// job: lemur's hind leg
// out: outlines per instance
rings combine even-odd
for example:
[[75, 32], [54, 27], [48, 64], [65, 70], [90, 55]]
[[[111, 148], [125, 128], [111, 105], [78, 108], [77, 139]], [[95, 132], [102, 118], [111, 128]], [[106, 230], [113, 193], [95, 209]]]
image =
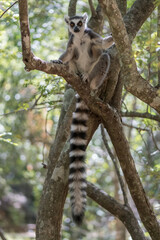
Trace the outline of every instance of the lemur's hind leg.
[[95, 64], [94, 65], [89, 73], [90, 87], [92, 90], [96, 90], [97, 89], [102, 85], [105, 78], [109, 70], [110, 64], [110, 55], [109, 57], [108, 53], [103, 53], [99, 58]]

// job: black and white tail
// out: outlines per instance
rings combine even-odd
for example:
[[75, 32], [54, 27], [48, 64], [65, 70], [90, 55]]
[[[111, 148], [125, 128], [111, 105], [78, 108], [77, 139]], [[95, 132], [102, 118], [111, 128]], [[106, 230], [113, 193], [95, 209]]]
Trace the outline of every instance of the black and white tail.
[[89, 110], [84, 101], [80, 98], [78, 94], [76, 94], [77, 101], [76, 105], [76, 109], [74, 113], [73, 112], [73, 117], [71, 127], [70, 148], [70, 162], [69, 181], [70, 199], [71, 201], [72, 215], [74, 222], [78, 224], [81, 224], [83, 219], [86, 203], [86, 177], [85, 156], [85, 152], [87, 144], [86, 136], [88, 127], [87, 128], [87, 123]]

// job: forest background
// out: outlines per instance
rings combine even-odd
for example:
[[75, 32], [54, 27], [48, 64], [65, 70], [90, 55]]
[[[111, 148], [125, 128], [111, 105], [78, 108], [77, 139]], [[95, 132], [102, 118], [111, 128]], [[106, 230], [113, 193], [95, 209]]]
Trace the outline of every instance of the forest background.
[[[44, 180], [47, 170], [43, 166], [47, 165], [49, 150], [55, 137], [65, 90], [65, 81], [61, 77], [50, 75], [37, 71], [25, 72], [22, 60], [21, 40], [18, 9], [17, 3], [5, 13], [0, 20], [0, 150], [0, 226], [8, 240], [34, 239], [35, 223]], [[156, 215], [160, 218], [160, 173], [160, 162], [159, 158], [160, 146], [160, 118], [153, 109], [129, 93], [124, 88], [122, 100], [122, 121], [125, 133], [129, 142], [132, 155], [134, 159], [145, 190], [154, 208]], [[37, 1], [29, 0], [29, 14], [32, 49], [35, 55], [48, 61], [58, 58], [65, 49], [68, 37], [68, 33], [63, 16], [68, 14], [68, 1]], [[95, 239], [120, 240], [126, 240], [130, 239], [129, 235], [126, 230], [116, 218], [93, 201], [88, 199], [85, 223], [81, 228], [76, 227], [71, 219], [69, 200], [67, 197], [64, 209], [62, 239]], [[103, 128], [98, 128], [87, 149], [87, 163], [88, 167], [87, 176], [88, 181], [92, 182], [119, 201], [123, 200], [120, 188], [113, 161], [117, 157], [106, 133], [102, 138]], [[145, 22], [134, 40], [132, 45], [138, 69], [142, 76], [155, 87], [160, 81], [160, 67], [159, 63], [160, 41], [160, 9], [157, 7]], [[87, 12], [90, 17], [90, 9], [87, 1], [78, 1], [77, 10], [79, 14]], [[0, 1], [0, 15], [11, 5], [14, 1]], [[125, 185], [125, 192], [127, 193], [130, 204], [138, 220], [139, 218], [126, 186]], [[103, 37], [110, 33], [109, 25], [106, 20], [103, 31]], [[107, 137], [108, 146], [113, 154], [109, 155], [107, 151], [105, 137]], [[139, 117], [135, 117], [135, 112], [148, 114]], [[134, 1], [127, 1], [127, 9], [131, 7]], [[95, 7], [97, 2], [93, 1]], [[150, 115], [154, 116], [151, 120]]]

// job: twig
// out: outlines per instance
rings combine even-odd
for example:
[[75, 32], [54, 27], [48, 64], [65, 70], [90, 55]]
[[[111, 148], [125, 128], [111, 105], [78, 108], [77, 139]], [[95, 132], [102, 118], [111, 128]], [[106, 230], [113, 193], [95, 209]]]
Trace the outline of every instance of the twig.
[[37, 105], [37, 106], [41, 105], [50, 104], [50, 106], [52, 102], [53, 104], [58, 103], [62, 103], [64, 101], [60, 100], [53, 100], [46, 102], [42, 102], [38, 104]]
[[122, 177], [121, 177], [118, 165], [117, 160], [114, 156], [108, 144], [105, 134], [104, 128], [102, 124], [101, 125], [101, 132], [103, 141], [105, 146], [112, 161], [114, 165], [118, 179], [119, 179], [120, 186], [122, 191], [125, 205], [128, 205], [128, 200], [127, 195], [125, 189], [125, 187]]
[[123, 98], [122, 101], [121, 101], [126, 111], [127, 113], [128, 111], [127, 105], [123, 100]]
[[0, 236], [2, 240], [7, 240], [4, 235], [2, 229], [0, 229]]
[[17, 1], [13, 3], [10, 7], [6, 9], [0, 17], [1, 19], [5, 13], [17, 3], [19, 2]]
[[[44, 140], [43, 142], [42, 155], [43, 157], [42, 164], [45, 169], [47, 165], [46, 163], [45, 165], [45, 146], [46, 144]], [[50, 137], [51, 135], [47, 130], [47, 126], [48, 116], [49, 112], [47, 112], [45, 120], [45, 140], [47, 137], [47, 133]]]
[[160, 116], [158, 115], [154, 115], [150, 114], [147, 112], [142, 113], [138, 112], [131, 112], [127, 111], [125, 112], [121, 112], [121, 116], [124, 117], [132, 117], [145, 118], [153, 120], [160, 122]]
[[0, 117], [4, 117], [12, 114], [16, 114], [24, 111], [29, 111], [31, 109], [19, 109], [21, 110], [17, 110], [6, 113], [0, 115]]
[[[143, 136], [140, 130], [139, 133], [144, 144], [147, 151], [148, 153], [149, 151], [148, 150], [148, 143], [147, 145], [146, 141]], [[150, 131], [149, 130], [149, 132], [150, 132]], [[151, 153], [149, 153], [149, 154], [150, 154]]]
[[36, 99], [34, 103], [30, 109], [31, 110], [36, 106], [39, 100], [42, 96], [40, 93], [40, 96]]
[[151, 133], [152, 139], [154, 143], [154, 144], [158, 151], [160, 151], [160, 149], [157, 144], [156, 140], [153, 133], [152, 129], [151, 128]]
[[150, 129], [138, 127], [124, 123], [122, 124], [127, 127], [136, 129], [138, 132], [144, 131], [148, 131], [149, 133]]
[[[35, 101], [33, 105], [29, 108], [25, 109], [21, 109], [13, 111], [6, 113], [0, 115], [0, 117], [4, 117], [9, 115], [19, 113], [25, 111], [30, 111], [34, 109], [42, 109], [40, 108], [35, 108], [35, 105], [36, 107], [39, 100], [41, 98], [41, 94]], [[44, 106], [43, 108], [45, 108]]]

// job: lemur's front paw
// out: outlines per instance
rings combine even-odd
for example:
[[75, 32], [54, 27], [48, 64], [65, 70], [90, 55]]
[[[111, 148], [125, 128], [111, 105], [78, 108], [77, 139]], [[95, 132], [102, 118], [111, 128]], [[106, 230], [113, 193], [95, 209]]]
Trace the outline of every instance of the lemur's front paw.
[[61, 60], [51, 60], [52, 63], [60, 64], [64, 64], [63, 63]]
[[89, 77], [87, 73], [82, 74], [82, 78], [81, 76], [83, 82], [86, 83], [88, 83], [89, 79]]

